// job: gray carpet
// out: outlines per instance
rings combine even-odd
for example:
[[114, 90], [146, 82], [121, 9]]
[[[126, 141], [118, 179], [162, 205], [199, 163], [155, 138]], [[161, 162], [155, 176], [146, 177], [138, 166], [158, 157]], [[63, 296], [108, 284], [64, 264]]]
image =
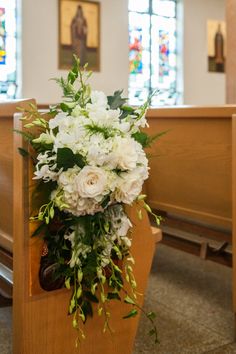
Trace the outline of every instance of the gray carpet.
[[[160, 245], [156, 252], [150, 277], [148, 289], [145, 300], [145, 310], [154, 310], [157, 314], [156, 322], [158, 327], [160, 344], [155, 347], [147, 334], [150, 324], [142, 317], [136, 340], [134, 354], [198, 354], [202, 353], [211, 354], [227, 354], [236, 353], [236, 346], [233, 342], [234, 335], [233, 331], [234, 323], [231, 302], [231, 280], [232, 272], [229, 268], [210, 262], [202, 260], [194, 256]], [[11, 345], [11, 307], [0, 308], [0, 354], [12, 354]]]

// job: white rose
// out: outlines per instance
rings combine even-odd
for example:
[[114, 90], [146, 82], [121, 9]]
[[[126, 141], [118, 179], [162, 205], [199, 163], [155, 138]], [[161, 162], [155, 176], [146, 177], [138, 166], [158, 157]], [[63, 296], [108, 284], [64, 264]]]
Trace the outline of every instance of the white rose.
[[132, 204], [132, 203], [138, 196], [141, 192], [143, 183], [143, 181], [140, 177], [140, 175], [134, 172], [129, 172], [131, 173], [124, 173], [120, 178], [116, 189], [113, 195], [116, 201], [125, 203], [126, 204]]
[[123, 138], [119, 136], [117, 136], [114, 145], [115, 145], [113, 153], [114, 153], [116, 162], [117, 162], [117, 167], [122, 170], [133, 170], [136, 166], [138, 159], [139, 156], [137, 150], [137, 142], [133, 139], [129, 137]]
[[81, 197], [86, 198], [94, 198], [102, 194], [104, 194], [106, 187], [107, 182], [107, 178], [106, 174], [104, 170], [100, 168], [91, 166], [85, 166], [80, 172], [76, 178], [77, 184], [77, 189]]

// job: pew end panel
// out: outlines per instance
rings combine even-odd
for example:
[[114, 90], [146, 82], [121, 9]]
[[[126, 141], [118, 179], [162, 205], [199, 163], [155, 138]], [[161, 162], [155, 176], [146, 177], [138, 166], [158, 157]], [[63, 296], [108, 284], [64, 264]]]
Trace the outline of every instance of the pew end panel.
[[[48, 292], [38, 288], [38, 273], [42, 242], [40, 238], [30, 238], [34, 227], [29, 221], [31, 210], [30, 193], [31, 195], [32, 166], [27, 158], [23, 158], [17, 152], [17, 147], [27, 147], [20, 134], [14, 137], [14, 269], [14, 291], [13, 296], [14, 300], [13, 313], [13, 335], [14, 341], [13, 350], [14, 354], [20, 353], [25, 354], [51, 354], [78, 353], [78, 349], [75, 348], [76, 331], [72, 328], [72, 317], [67, 315], [70, 296], [70, 292], [64, 289]], [[102, 334], [102, 327], [103, 319], [97, 315], [95, 310], [94, 318], [86, 322], [85, 331], [87, 338], [81, 345], [79, 353], [86, 354], [99, 353], [110, 354], [131, 353], [139, 319], [139, 315], [130, 321], [121, 319], [129, 310], [128, 305], [113, 301], [111, 305], [111, 326], [115, 332], [112, 338], [109, 333]], [[131, 251], [136, 260], [134, 271], [140, 293], [144, 294], [151, 265], [156, 242], [161, 240], [161, 231], [155, 236], [153, 235], [146, 212], [144, 212], [142, 221], [138, 219], [135, 207], [127, 210], [134, 227], [132, 235], [133, 242]], [[22, 130], [22, 123], [16, 115], [15, 120], [15, 129]], [[140, 303], [144, 302], [142, 297]]]

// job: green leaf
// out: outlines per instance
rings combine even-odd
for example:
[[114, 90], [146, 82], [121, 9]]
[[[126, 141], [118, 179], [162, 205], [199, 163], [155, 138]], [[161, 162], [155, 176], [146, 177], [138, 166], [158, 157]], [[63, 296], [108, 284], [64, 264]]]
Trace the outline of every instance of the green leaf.
[[125, 303], [131, 304], [135, 305], [135, 303], [133, 299], [127, 295], [124, 300]]
[[71, 110], [71, 109], [67, 104], [63, 103], [62, 104], [61, 102], [60, 107], [63, 112], [70, 112]]
[[133, 114], [134, 114], [134, 110], [135, 111], [133, 107], [122, 105], [122, 107], [120, 107], [122, 113], [121, 114], [119, 118], [122, 119], [126, 118], [128, 115]]
[[144, 148], [148, 146], [149, 142], [149, 137], [146, 133], [142, 132], [135, 132], [132, 136], [137, 142], [141, 144]]
[[57, 166], [60, 170], [62, 167], [64, 171], [70, 168], [74, 167], [75, 164], [81, 168], [83, 168], [85, 165], [84, 159], [82, 155], [78, 154], [75, 155], [71, 149], [67, 148], [59, 148], [57, 151]]
[[127, 315], [123, 317], [123, 319], [127, 319], [133, 317], [135, 317], [138, 313], [139, 312], [135, 309], [132, 309]]
[[110, 292], [107, 294], [107, 298], [108, 300], [115, 299], [122, 301], [121, 300], [121, 299], [118, 293], [114, 292]]
[[86, 319], [87, 317], [88, 316], [92, 317], [93, 315], [93, 311], [92, 306], [89, 301], [84, 301], [81, 307], [83, 312], [85, 316]]
[[132, 134], [132, 136], [133, 138], [142, 145], [143, 148], [146, 148], [151, 146], [154, 141], [155, 141], [167, 133], [169, 131], [164, 131], [160, 133], [158, 133], [152, 136], [150, 136], [144, 132], [139, 132], [139, 131]]
[[91, 301], [95, 303], [99, 303], [99, 302], [98, 298], [89, 291], [86, 291], [84, 292], [86, 297], [89, 301]]
[[84, 157], [80, 154], [78, 153], [79, 154], [75, 154], [74, 157], [75, 164], [81, 168], [83, 168], [85, 165]]
[[126, 98], [122, 98], [121, 95], [123, 92], [123, 90], [118, 90], [114, 92], [113, 96], [108, 96], [108, 103], [111, 109], [116, 109], [124, 105], [127, 100]]
[[70, 289], [70, 278], [67, 278], [65, 282], [65, 285], [68, 290]]
[[101, 204], [101, 206], [105, 209], [108, 205], [110, 201], [110, 195], [106, 195], [108, 196], [105, 196]]
[[34, 135], [28, 132], [23, 131], [15, 129], [13, 129], [13, 131], [23, 136], [23, 137], [26, 141], [30, 141], [34, 139], [35, 137]]
[[19, 150], [20, 155], [24, 157], [29, 156], [29, 152], [26, 150], [20, 147], [18, 147], [18, 152]]
[[147, 317], [152, 320], [154, 320], [156, 318], [156, 314], [155, 313], [151, 311], [152, 312], [147, 313]]
[[46, 227], [47, 226], [43, 223], [41, 224], [40, 225], [37, 229], [36, 227], [36, 229], [31, 236], [34, 237], [39, 235]]

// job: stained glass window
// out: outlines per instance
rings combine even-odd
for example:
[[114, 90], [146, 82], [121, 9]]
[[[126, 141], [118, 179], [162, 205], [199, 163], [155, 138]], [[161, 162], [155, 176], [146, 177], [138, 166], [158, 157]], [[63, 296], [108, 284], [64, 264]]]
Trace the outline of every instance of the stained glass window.
[[175, 104], [177, 99], [176, 86], [176, 0], [129, 0], [129, 94], [129, 100], [131, 104], [138, 105], [143, 102], [153, 91], [158, 90], [158, 94], [152, 97], [152, 105]]
[[16, 90], [16, 0], [0, 0], [0, 100], [4, 100], [10, 98], [15, 98]]

